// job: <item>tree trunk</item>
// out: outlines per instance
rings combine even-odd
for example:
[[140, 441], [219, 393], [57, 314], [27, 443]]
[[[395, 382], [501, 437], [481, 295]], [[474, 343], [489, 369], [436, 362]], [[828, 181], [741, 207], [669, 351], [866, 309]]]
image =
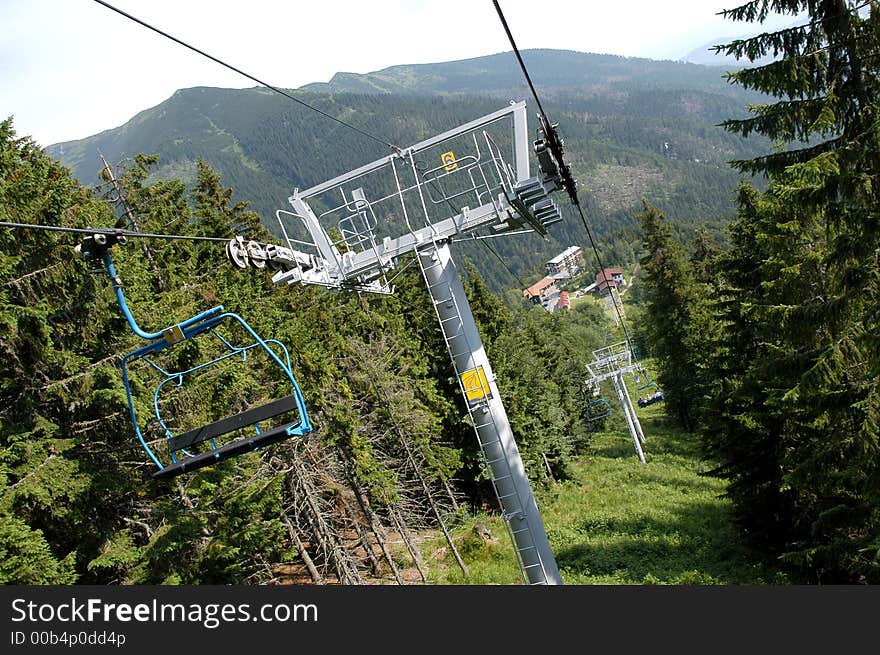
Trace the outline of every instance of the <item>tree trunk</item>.
[[303, 544], [296, 529], [286, 512], [282, 508], [281, 517], [289, 532], [291, 539], [296, 547], [300, 556], [303, 560], [313, 582], [317, 585], [323, 585], [324, 581], [309, 554]]
[[392, 507], [389, 512], [391, 518], [396, 528], [401, 535], [404, 542], [412, 557], [414, 563], [419, 573], [423, 583], [428, 582], [428, 577], [424, 569], [424, 561], [418, 546], [412, 538], [407, 528], [396, 509]]

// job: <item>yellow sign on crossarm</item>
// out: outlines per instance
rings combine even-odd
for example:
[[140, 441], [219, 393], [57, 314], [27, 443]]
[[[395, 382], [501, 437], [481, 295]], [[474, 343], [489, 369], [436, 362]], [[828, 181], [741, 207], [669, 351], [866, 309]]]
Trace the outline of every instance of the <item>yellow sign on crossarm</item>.
[[474, 402], [493, 397], [492, 396], [488, 381], [482, 365], [475, 368], [468, 370], [461, 374], [461, 380], [468, 402]]
[[441, 154], [441, 161], [444, 166], [444, 170], [447, 172], [451, 172], [455, 171], [458, 167], [457, 161], [455, 155], [453, 151], [448, 151]]

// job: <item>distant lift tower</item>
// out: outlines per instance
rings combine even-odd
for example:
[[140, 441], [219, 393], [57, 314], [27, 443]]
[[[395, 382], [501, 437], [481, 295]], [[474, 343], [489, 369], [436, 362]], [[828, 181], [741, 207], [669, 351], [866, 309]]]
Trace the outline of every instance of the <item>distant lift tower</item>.
[[607, 380], [611, 380], [632, 438], [637, 455], [642, 463], [646, 462], [642, 446], [645, 442], [644, 434], [640, 423], [635, 411], [623, 376], [629, 372], [637, 376], [641, 374], [647, 376], [641, 364], [633, 358], [629, 342], [621, 342], [593, 351], [593, 361], [585, 365], [589, 376], [585, 383], [588, 394], [600, 395], [600, 384]]
[[[561, 220], [558, 208], [548, 195], [561, 187], [558, 164], [547, 148], [546, 135], [540, 130], [533, 144], [529, 143], [525, 103], [517, 103], [303, 191], [297, 189], [289, 199], [294, 211], [275, 212], [288, 247], [235, 240], [226, 247], [230, 259], [242, 268], [250, 264], [273, 268], [275, 284], [309, 284], [387, 294], [394, 292], [389, 275], [401, 256], [414, 253], [433, 302], [444, 339], [526, 583], [531, 584], [561, 584], [561, 578], [500, 395], [449, 247], [452, 240], [488, 238], [504, 234], [534, 232], [546, 237], [548, 225]], [[536, 177], [529, 174], [530, 144], [542, 169]]]

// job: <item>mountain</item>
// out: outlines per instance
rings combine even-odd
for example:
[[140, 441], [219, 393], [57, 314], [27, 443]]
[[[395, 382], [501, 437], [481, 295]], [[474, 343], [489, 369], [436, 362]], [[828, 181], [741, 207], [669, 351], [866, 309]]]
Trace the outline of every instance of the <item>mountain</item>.
[[725, 70], [734, 70], [748, 66], [759, 65], [763, 65], [773, 61], [774, 57], [763, 57], [751, 62], [745, 59], [739, 60], [732, 56], [725, 55], [719, 52], [715, 52], [713, 48], [718, 45], [732, 43], [737, 37], [721, 37], [713, 40], [693, 49], [681, 57], [681, 61], [706, 66], [723, 66]]
[[[734, 57], [714, 52], [713, 47], [720, 45], [726, 45], [739, 40], [745, 40], [754, 36], [759, 32], [754, 32], [731, 36], [717, 37], [691, 50], [679, 58], [679, 61], [708, 66], [723, 66], [727, 69], [734, 70], [748, 66], [761, 66], [772, 62], [776, 58], [772, 55], [759, 58], [752, 62], [746, 59], [738, 60]], [[810, 21], [807, 16], [802, 16], [785, 26], [778, 28], [784, 30], [793, 30], [803, 26]]]
[[[745, 140], [716, 127], [724, 119], [743, 116], [758, 96], [727, 84], [718, 68], [687, 63], [551, 50], [525, 50], [522, 54], [548, 115], [558, 124], [587, 214], [609, 262], [633, 262], [640, 247], [633, 217], [643, 198], [663, 209], [683, 231], [706, 223], [720, 231], [733, 212], [731, 200], [739, 178], [727, 164], [730, 159], [755, 156], [768, 148], [763, 140]], [[153, 177], [176, 177], [191, 183], [200, 157], [221, 173], [225, 184], [234, 186], [236, 199], [246, 199], [271, 227], [277, 209], [290, 209], [287, 200], [294, 188], [306, 188], [386, 155], [389, 148], [264, 88], [226, 89], [199, 87], [180, 90], [165, 102], [139, 113], [124, 125], [82, 140], [51, 145], [45, 150], [71, 168], [82, 184], [95, 184], [100, 167], [98, 150], [111, 162], [120, 162], [140, 152], [159, 154], [160, 160]], [[479, 58], [435, 64], [396, 66], [365, 75], [339, 73], [325, 84], [310, 84], [290, 94], [385, 141], [406, 146], [491, 112], [513, 100], [528, 100], [531, 118], [536, 113], [515, 57], [509, 52]], [[570, 245], [587, 245], [583, 224], [560, 197], [565, 221], [555, 226], [549, 241], [520, 237], [494, 240], [495, 254], [482, 245], [461, 246], [467, 256], [479, 264], [493, 288], [515, 287], [543, 271], [543, 263]], [[510, 262], [509, 271], [499, 266], [498, 258]]]
[[[560, 50], [533, 49], [521, 51], [521, 55], [532, 79], [541, 90], [552, 95], [562, 92], [586, 96], [602, 93], [621, 85], [644, 88], [663, 88], [686, 87], [727, 94], [730, 90], [716, 70], [687, 65], [677, 62]], [[452, 62], [394, 66], [369, 74], [338, 73], [327, 83], [307, 84], [301, 89], [316, 92], [390, 93], [401, 94], [483, 94], [508, 97], [521, 96], [528, 91], [523, 75], [512, 52], [503, 53]]]
[[731, 42], [734, 38], [723, 38], [716, 39], [695, 48], [683, 55], [680, 59], [681, 61], [706, 66], [724, 66], [731, 69], [742, 67], [743, 64], [734, 58], [715, 52], [712, 48], [717, 45]]

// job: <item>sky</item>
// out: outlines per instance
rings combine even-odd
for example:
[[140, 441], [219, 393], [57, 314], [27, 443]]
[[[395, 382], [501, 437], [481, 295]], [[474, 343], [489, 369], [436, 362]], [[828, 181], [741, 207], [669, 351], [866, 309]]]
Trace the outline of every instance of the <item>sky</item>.
[[[337, 72], [369, 73], [392, 65], [444, 62], [510, 51], [511, 47], [491, 0], [106, 0], [111, 5], [273, 86], [291, 88], [328, 80]], [[11, 115], [18, 136], [29, 136], [42, 146], [86, 137], [122, 125], [139, 112], [163, 102], [178, 89], [199, 86], [247, 88], [257, 84], [91, 0], [0, 0], [0, 120]], [[620, 3], [601, 0], [498, 0], [519, 49], [550, 48], [658, 59], [679, 59], [695, 48], [758, 29], [718, 17], [719, 10], [739, 5], [745, 0], [629, 0]], [[792, 24], [792, 17], [779, 17], [762, 29]]]

